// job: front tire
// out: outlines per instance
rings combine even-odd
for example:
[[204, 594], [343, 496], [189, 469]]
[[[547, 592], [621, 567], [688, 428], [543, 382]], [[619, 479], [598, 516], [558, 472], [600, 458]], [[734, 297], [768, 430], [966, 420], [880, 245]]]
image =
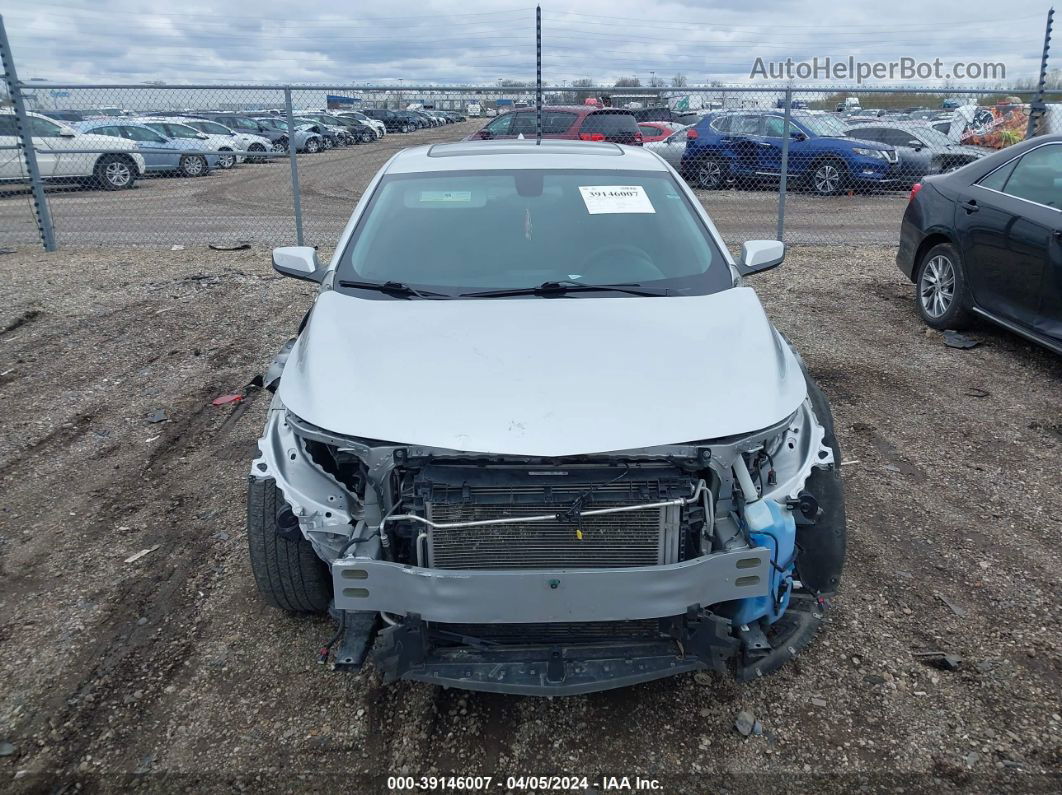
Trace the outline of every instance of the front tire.
[[835, 433], [832, 411], [826, 395], [805, 370], [808, 395], [816, 418], [825, 431], [823, 442], [832, 449], [834, 461], [832, 468], [813, 468], [805, 483], [805, 490], [811, 493], [819, 505], [820, 513], [813, 525], [797, 525], [797, 574], [802, 584], [816, 596], [835, 593], [839, 589], [847, 542], [845, 502], [840, 472], [842, 455]]
[[182, 176], [191, 178], [204, 176], [208, 170], [208, 165], [205, 157], [198, 155], [185, 155], [181, 157], [179, 164], [179, 171]]
[[832, 158], [817, 162], [813, 167], [809, 176], [809, 184], [814, 193], [821, 196], [832, 196], [841, 192], [845, 187], [848, 181], [847, 167], [841, 162]]
[[138, 174], [138, 170], [133, 162], [127, 158], [120, 155], [107, 155], [99, 159], [95, 167], [93, 181], [96, 186], [106, 190], [122, 190], [131, 188], [135, 183]]
[[[252, 143], [248, 148], [248, 152], [253, 152], [257, 154], [264, 153], [266, 150], [265, 146], [260, 143]], [[265, 162], [266, 158], [259, 156], [249, 157], [248, 158], [247, 162], [260, 163]]]
[[314, 137], [307, 140], [305, 147], [305, 152], [313, 154], [318, 153], [321, 149], [320, 140]]
[[220, 152], [228, 153], [219, 156], [218, 161], [218, 167], [224, 170], [232, 169], [236, 164], [236, 156], [232, 154], [230, 149], [221, 149]]
[[289, 510], [272, 479], [251, 479], [248, 488], [247, 517], [248, 540], [251, 565], [258, 591], [266, 602], [274, 607], [294, 613], [322, 613], [327, 609], [332, 598], [332, 582], [327, 565], [317, 556], [310, 542], [300, 535], [295, 541], [278, 534], [278, 513]]
[[918, 269], [915, 284], [916, 305], [924, 322], [932, 328], [960, 330], [970, 325], [972, 319], [968, 309], [969, 305], [965, 273], [958, 252], [950, 243], [942, 243], [931, 248], [923, 257]]

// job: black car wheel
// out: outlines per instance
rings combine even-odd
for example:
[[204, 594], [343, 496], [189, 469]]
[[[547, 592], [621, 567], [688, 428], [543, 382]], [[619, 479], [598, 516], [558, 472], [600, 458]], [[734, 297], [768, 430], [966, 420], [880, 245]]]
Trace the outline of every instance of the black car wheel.
[[[301, 534], [296, 520], [271, 479], [261, 480], [253, 479], [249, 482], [247, 508], [247, 529], [251, 567], [259, 593], [269, 605], [294, 613], [322, 613], [328, 608], [333, 592], [331, 577], [327, 566], [316, 554], [311, 544]], [[293, 524], [295, 535], [290, 534], [289, 529]]]
[[311, 137], [306, 141], [305, 150], [308, 153], [318, 153], [321, 149], [321, 143], [319, 139], [315, 137]]
[[959, 329], [969, 325], [971, 318], [969, 313], [965, 274], [958, 253], [951, 244], [943, 243], [933, 247], [924, 255], [918, 269], [916, 281], [916, 299], [919, 312], [926, 324], [937, 329]]
[[274, 152], [287, 152], [288, 144], [288, 139], [285, 137], [281, 137], [272, 143], [272, 148]]
[[[258, 153], [263, 153], [267, 150], [264, 145], [260, 143], [253, 143], [248, 147], [248, 151]], [[252, 162], [258, 163], [265, 162], [266, 158], [262, 157], [254, 157]]]

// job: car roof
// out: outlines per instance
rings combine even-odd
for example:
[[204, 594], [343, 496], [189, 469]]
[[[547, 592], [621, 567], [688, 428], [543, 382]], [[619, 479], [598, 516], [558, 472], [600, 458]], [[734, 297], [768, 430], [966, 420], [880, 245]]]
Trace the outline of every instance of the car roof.
[[880, 127], [907, 130], [925, 129], [931, 125], [927, 120], [921, 119], [900, 120], [900, 121], [880, 118], [858, 121], [849, 126], [856, 127]]
[[99, 117], [71, 122], [67, 125], [78, 129], [83, 130], [91, 127], [116, 126], [147, 127], [147, 125], [142, 121], [127, 117]]
[[[598, 107], [590, 105], [543, 105], [542, 112], [569, 112], [589, 115], [602, 112], [609, 113], [624, 114], [634, 116], [634, 111], [625, 108], [605, 107]], [[529, 107], [521, 107], [512, 109], [498, 115], [505, 115], [508, 113], [521, 112], [534, 112], [535, 109], [533, 105]]]
[[646, 171], [668, 171], [666, 164], [652, 152], [638, 147], [628, 147], [607, 143], [544, 139], [540, 145], [533, 139], [507, 139], [491, 141], [472, 141], [421, 146], [400, 151], [386, 166], [386, 173], [414, 173], [444, 171], [535, 169], [558, 169]]

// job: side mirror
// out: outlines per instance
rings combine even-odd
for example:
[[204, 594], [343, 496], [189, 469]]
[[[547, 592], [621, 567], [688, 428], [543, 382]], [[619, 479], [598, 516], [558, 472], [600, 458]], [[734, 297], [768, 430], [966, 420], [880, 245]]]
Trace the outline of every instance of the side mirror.
[[60, 128], [58, 135], [59, 137], [70, 138], [76, 137], [76, 133], [74, 130], [67, 128]]
[[207, 134], [203, 133], [197, 133], [195, 137], [198, 139], [202, 140], [206, 140], [210, 137]]
[[775, 240], [749, 240], [742, 245], [741, 256], [737, 263], [739, 272], [743, 275], [748, 275], [764, 271], [778, 266], [783, 262], [785, 254], [785, 243]]
[[797, 141], [802, 141], [806, 140], [806, 136], [803, 132], [799, 131], [791, 131], [790, 134], [791, 138]]
[[320, 265], [314, 248], [305, 246], [275, 247], [272, 253], [272, 261], [274, 269], [280, 274], [303, 280], [321, 282], [325, 272]]

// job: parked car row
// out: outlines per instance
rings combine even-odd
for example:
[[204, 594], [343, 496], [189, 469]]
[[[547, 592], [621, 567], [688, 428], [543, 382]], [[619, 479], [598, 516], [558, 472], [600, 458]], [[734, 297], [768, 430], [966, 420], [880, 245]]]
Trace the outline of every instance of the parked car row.
[[[334, 113], [316, 110], [299, 111], [293, 118], [293, 130], [282, 111], [194, 111], [185, 109], [140, 114], [67, 111], [29, 112], [32, 139], [41, 176], [50, 181], [74, 181], [111, 191], [132, 188], [138, 179], [147, 175], [202, 177], [215, 169], [228, 170], [240, 164], [266, 162], [293, 145], [296, 152], [312, 154], [336, 147], [376, 142], [392, 131], [407, 132], [465, 120], [460, 114], [443, 111], [343, 111]], [[11, 109], [0, 109], [0, 182], [26, 180], [25, 166], [17, 148], [19, 141], [15, 115]], [[388, 124], [389, 113], [404, 121]]]
[[[664, 118], [663, 109], [624, 109], [588, 105], [564, 107], [551, 105], [542, 109], [541, 132], [547, 138], [606, 141], [646, 146], [660, 155], [694, 186], [715, 191], [729, 187], [756, 187], [780, 180], [784, 151], [787, 180], [825, 197], [851, 190], [907, 190], [923, 176], [951, 171], [984, 156], [990, 150], [957, 144], [922, 119], [902, 123], [858, 117], [854, 121], [841, 115], [812, 110], [792, 109], [786, 137], [784, 110], [712, 110], [699, 115], [689, 126]], [[486, 140], [535, 136], [539, 130], [535, 109], [520, 109], [499, 115], [470, 136], [468, 140]]]

